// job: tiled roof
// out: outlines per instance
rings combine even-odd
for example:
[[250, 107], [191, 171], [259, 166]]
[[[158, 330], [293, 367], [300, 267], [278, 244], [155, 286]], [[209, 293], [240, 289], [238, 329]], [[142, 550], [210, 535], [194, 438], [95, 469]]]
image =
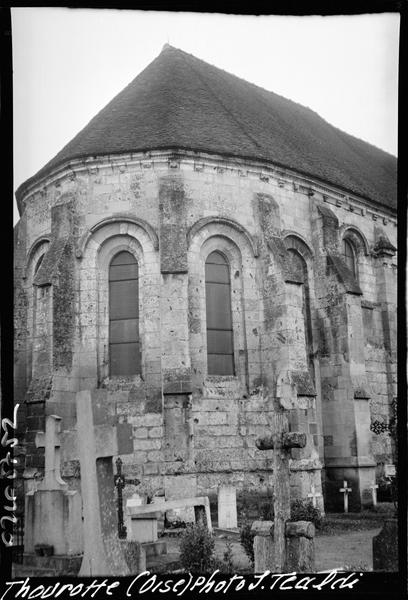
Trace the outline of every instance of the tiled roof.
[[103, 109], [49, 162], [33, 177], [20, 186], [17, 195], [21, 195], [28, 184], [47, 174], [51, 169], [71, 159], [89, 156], [175, 148], [213, 153], [274, 163], [338, 186], [346, 192], [354, 193], [391, 209], [396, 209], [397, 185], [397, 158], [332, 126], [310, 109], [230, 74], [167, 44], [158, 57]]

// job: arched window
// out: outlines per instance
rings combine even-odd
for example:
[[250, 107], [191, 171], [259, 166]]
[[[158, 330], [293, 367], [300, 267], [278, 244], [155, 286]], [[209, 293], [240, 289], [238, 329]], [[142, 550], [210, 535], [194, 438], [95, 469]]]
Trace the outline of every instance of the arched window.
[[110, 376], [120, 375], [125, 376], [134, 375], [140, 373], [140, 367], [139, 316], [138, 269], [138, 265], [134, 257], [130, 252], [122, 251], [115, 255], [110, 264], [109, 271], [109, 350]]
[[343, 241], [343, 253], [344, 259], [347, 265], [353, 274], [353, 275], [357, 280], [357, 268], [356, 255], [355, 250], [353, 245], [346, 237]]
[[233, 332], [232, 327], [230, 269], [228, 263], [220, 252], [214, 251], [208, 257], [205, 264], [206, 302], [207, 342], [208, 375], [234, 375], [235, 371], [234, 366]]

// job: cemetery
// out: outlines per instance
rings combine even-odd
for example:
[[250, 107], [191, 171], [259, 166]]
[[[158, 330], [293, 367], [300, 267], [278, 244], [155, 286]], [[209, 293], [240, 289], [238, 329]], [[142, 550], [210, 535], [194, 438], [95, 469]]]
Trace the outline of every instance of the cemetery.
[[[247, 506], [238, 519], [235, 487], [220, 484], [216, 503], [211, 508], [208, 496], [183, 497], [172, 501], [159, 496], [148, 498], [135, 492], [124, 503], [123, 490], [128, 485], [139, 487], [141, 481], [123, 476], [121, 457], [116, 458], [116, 475], [113, 471], [113, 457], [120, 455], [124, 458], [134, 450], [131, 430], [127, 424], [118, 423], [106, 395], [86, 391], [77, 393], [77, 412], [79, 419], [76, 430], [61, 431], [61, 418], [56, 415], [47, 416], [45, 432], [37, 432], [36, 445], [45, 449], [45, 475], [41, 482], [26, 494], [26, 521], [23, 560], [13, 565], [13, 576], [26, 575], [133, 575], [148, 569], [152, 572], [179, 572], [185, 570], [209, 573], [217, 569], [222, 572], [261, 573], [267, 570], [277, 573], [292, 572], [314, 573], [329, 569], [348, 570], [397, 570], [397, 522], [393, 503], [377, 503], [377, 484], [369, 486], [372, 498], [371, 510], [349, 514], [348, 494], [352, 491], [346, 480], [338, 491], [343, 495], [343, 512], [324, 516], [316, 504], [321, 495], [313, 486], [304, 501], [291, 501], [289, 456], [292, 448], [305, 447], [305, 434], [288, 431], [287, 410], [277, 411], [269, 434], [257, 440], [256, 445], [262, 451], [273, 450], [275, 485], [273, 496], [260, 513], [259, 506]], [[80, 491], [69, 490], [61, 475], [61, 445], [64, 450], [63, 457], [79, 458], [82, 474]], [[389, 474], [394, 475], [394, 469], [389, 465]]]

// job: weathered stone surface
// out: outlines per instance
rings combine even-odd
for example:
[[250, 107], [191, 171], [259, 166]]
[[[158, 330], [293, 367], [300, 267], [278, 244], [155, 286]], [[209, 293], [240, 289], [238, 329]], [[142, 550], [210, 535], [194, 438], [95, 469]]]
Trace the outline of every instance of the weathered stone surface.
[[300, 573], [305, 572], [310, 573], [315, 571], [315, 557], [314, 540], [315, 530], [313, 524], [305, 521], [298, 522], [288, 522], [286, 525], [286, 558], [285, 569], [289, 572], [295, 571]]

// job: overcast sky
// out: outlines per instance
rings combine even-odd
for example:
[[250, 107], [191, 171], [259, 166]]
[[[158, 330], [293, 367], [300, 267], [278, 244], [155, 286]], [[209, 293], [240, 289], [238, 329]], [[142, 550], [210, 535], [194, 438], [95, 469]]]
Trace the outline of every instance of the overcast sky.
[[96, 113], [101, 109], [158, 55], [166, 42], [227, 71], [311, 108], [332, 124], [395, 155], [397, 151], [397, 110], [399, 14], [326, 17], [246, 16], [208, 14], [53, 8], [13, 8], [12, 13], [14, 92], [14, 189], [34, 174], [83, 128]]

